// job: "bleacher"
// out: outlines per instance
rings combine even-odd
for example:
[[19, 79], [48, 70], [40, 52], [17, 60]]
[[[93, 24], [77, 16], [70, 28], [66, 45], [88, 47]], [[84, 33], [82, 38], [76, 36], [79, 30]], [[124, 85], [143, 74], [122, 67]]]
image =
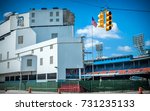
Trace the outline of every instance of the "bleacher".
[[133, 69], [121, 70], [117, 70], [103, 71], [97, 71], [92, 73], [92, 72], [87, 73], [90, 74], [110, 74], [114, 73], [123, 74], [141, 74], [150, 73], [150, 67], [146, 67], [148, 68], [139, 68]]

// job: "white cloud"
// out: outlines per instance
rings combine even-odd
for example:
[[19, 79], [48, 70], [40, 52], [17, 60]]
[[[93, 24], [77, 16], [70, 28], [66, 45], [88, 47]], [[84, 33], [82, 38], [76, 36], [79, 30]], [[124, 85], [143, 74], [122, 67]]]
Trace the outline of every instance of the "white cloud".
[[[90, 38], [88, 39], [86, 39], [84, 43], [85, 45], [86, 50], [87, 49], [92, 47], [92, 39]], [[102, 44], [104, 43], [97, 41], [99, 40], [93, 39], [93, 47], [95, 47], [95, 45], [100, 43]]]
[[116, 23], [113, 23], [113, 25], [112, 30], [108, 31], [105, 30], [105, 28], [93, 27], [95, 26], [89, 25], [87, 26], [82, 29], [78, 29], [77, 32], [78, 35], [81, 36], [92, 37], [92, 36], [96, 38], [102, 38], [103, 39], [108, 38], [112, 38], [116, 39], [120, 38], [119, 34], [118, 36], [119, 30]]
[[127, 46], [118, 46], [118, 50], [120, 51], [127, 52], [131, 52], [132, 51], [131, 47]]
[[150, 40], [149, 40], [145, 42], [146, 47], [147, 46], [150, 46]]

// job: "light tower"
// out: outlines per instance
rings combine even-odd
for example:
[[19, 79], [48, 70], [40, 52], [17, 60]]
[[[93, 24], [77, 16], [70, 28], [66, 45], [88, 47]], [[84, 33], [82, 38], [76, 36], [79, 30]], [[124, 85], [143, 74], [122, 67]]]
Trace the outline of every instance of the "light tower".
[[99, 43], [97, 44], [96, 45], [97, 56], [98, 60], [100, 58], [102, 58], [103, 54], [103, 44], [101, 43]]
[[139, 54], [140, 55], [144, 55], [145, 54], [144, 45], [144, 34], [138, 34], [140, 35], [133, 36], [133, 41], [134, 47], [138, 50]]

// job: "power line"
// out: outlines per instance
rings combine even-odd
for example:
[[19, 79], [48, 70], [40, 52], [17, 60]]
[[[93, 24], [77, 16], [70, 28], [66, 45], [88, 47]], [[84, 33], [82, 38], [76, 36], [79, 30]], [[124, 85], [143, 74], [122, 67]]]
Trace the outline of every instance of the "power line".
[[[150, 10], [142, 10], [136, 9], [132, 9], [124, 8], [126, 9], [120, 8], [106, 7], [101, 7], [97, 5], [92, 4], [85, 2], [79, 1], [75, 1], [71, 0], [71, 2], [78, 3], [86, 5], [93, 7], [99, 8], [102, 9], [109, 9], [119, 11], [129, 11], [133, 12], [131, 11], [136, 12], [150, 12]], [[108, 2], [106, 1], [105, 1], [107, 6], [108, 6]]]
[[150, 10], [142, 10], [132, 9], [128, 9], [116, 8], [107, 8], [113, 10], [128, 11], [141, 12], [150, 12]]

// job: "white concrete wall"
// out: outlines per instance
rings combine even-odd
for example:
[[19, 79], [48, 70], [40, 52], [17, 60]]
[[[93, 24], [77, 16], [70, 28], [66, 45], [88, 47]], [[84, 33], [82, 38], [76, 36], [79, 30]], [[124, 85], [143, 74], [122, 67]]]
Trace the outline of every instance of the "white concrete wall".
[[58, 47], [58, 77], [61, 81], [61, 79], [66, 79], [66, 69], [69, 68], [83, 68], [82, 51], [82, 45], [79, 41], [78, 43], [78, 40], [72, 40], [72, 43], [71, 41], [67, 43], [68, 42], [59, 42]]
[[[73, 30], [73, 26], [57, 26], [53, 27], [54, 26], [50, 27], [38, 27], [32, 28], [33, 30], [36, 34], [36, 39], [37, 43], [39, 43], [43, 41], [45, 41], [51, 39], [51, 34], [54, 33], [58, 33], [58, 38], [74, 38]], [[67, 30], [67, 34], [66, 32]]]
[[0, 36], [4, 35], [5, 34], [10, 32], [10, 20], [7, 20], [7, 21], [1, 24], [0, 25]]
[[[35, 44], [36, 44], [36, 32], [33, 32], [35, 31], [30, 28], [27, 28], [25, 29], [16, 30], [16, 49], [17, 49], [29, 46]], [[18, 36], [23, 36], [23, 44], [18, 44]]]
[[[19, 48], [16, 52], [16, 54], [19, 54], [22, 58], [22, 56], [26, 56], [30, 55], [37, 56], [37, 74], [50, 73], [57, 73], [57, 69], [55, 67], [59, 66], [56, 64], [58, 63], [57, 58], [57, 38], [56, 38], [54, 39], [53, 39], [43, 42], [27, 47], [20, 49]], [[50, 56], [53, 56], [53, 64], [50, 64]], [[40, 62], [40, 58], [43, 58], [43, 64], [41, 67]], [[50, 45], [53, 45], [53, 49], [50, 49]], [[40, 51], [41, 46], [43, 49], [43, 51]]]
[[[29, 27], [29, 13], [23, 13], [25, 14], [20, 14], [14, 15], [10, 17], [10, 30], [13, 30], [25, 28]], [[18, 26], [17, 23], [18, 17], [20, 17], [23, 16], [24, 18], [24, 26]]]
[[[7, 37], [5, 37], [5, 39], [1, 41], [0, 42], [0, 54], [2, 54], [2, 61], [0, 63], [0, 74], [12, 72], [16, 72], [20, 70], [20, 63], [16, 58], [17, 56], [15, 52], [16, 48], [15, 46], [16, 42], [15, 38], [16, 36], [16, 32], [14, 31]], [[9, 62], [10, 66], [10, 68], [7, 68], [7, 62]], [[7, 52], [9, 52], [9, 57], [7, 60]]]
[[[52, 9], [50, 10], [33, 10], [30, 12], [30, 26], [41, 26], [56, 25], [63, 25], [63, 10], [59, 9], [53, 9], [55, 10]], [[58, 17], [56, 16], [56, 12], [59, 12], [59, 16]], [[51, 18], [50, 13], [51, 12], [53, 12], [53, 16]], [[35, 13], [35, 17], [32, 17], [31, 14], [34, 13]], [[59, 18], [59, 22], [56, 21], [56, 17], [57, 18]], [[50, 22], [50, 19], [53, 19], [53, 22]], [[35, 23], [32, 23], [32, 20], [35, 20]]]
[[[21, 71], [36, 71], [37, 69], [37, 57], [32, 55], [28, 55], [30, 56], [25, 56], [21, 57]], [[27, 66], [27, 61], [28, 59], [32, 59], [32, 66]]]
[[[50, 49], [50, 46], [44, 47], [42, 52], [41, 53], [39, 48], [39, 50], [35, 50], [34, 54], [37, 55], [37, 74], [50, 73], [57, 73], [57, 69], [54, 67], [57, 67], [57, 45], [55, 45], [57, 44], [53, 45], [53, 49]], [[50, 64], [50, 56], [53, 56], [53, 64]], [[43, 65], [40, 65], [40, 58], [43, 58]]]

